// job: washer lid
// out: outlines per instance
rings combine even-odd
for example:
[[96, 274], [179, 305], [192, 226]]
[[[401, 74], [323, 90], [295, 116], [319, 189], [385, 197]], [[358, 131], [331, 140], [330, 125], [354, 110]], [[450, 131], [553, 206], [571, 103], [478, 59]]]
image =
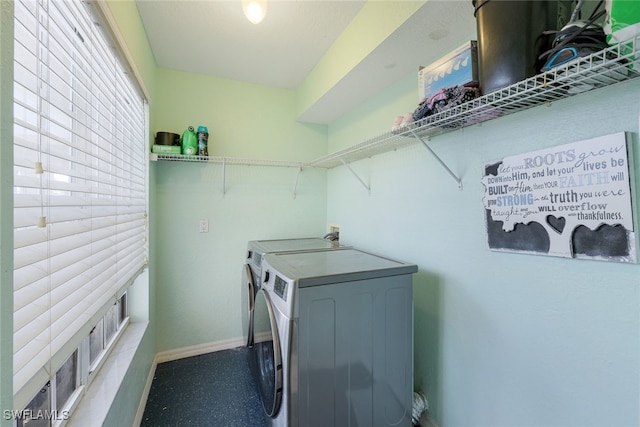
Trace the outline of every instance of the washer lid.
[[297, 282], [298, 287], [316, 286], [351, 281], [415, 273], [418, 269], [415, 264], [408, 264], [355, 249], [343, 249], [338, 251], [315, 251], [288, 253], [274, 253], [265, 255], [264, 260], [269, 265], [262, 267], [274, 269], [275, 273]]
[[341, 247], [337, 242], [330, 241], [320, 238], [299, 238], [297, 239], [262, 240], [249, 241], [248, 245], [248, 249], [262, 254], [277, 252], [297, 251], [301, 251], [321, 249], [333, 249]]

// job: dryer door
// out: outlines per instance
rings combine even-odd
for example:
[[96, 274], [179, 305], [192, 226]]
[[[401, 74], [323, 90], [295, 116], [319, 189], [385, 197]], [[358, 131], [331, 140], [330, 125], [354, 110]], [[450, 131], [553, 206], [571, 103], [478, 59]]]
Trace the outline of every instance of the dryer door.
[[[282, 354], [276, 321], [270, 297], [264, 289], [260, 289], [256, 296], [255, 303], [255, 310], [256, 322], [255, 339], [252, 349], [252, 366], [258, 385], [263, 406], [268, 416], [273, 417], [277, 414], [282, 400], [283, 378]], [[265, 318], [266, 322], [257, 322], [261, 318]]]
[[246, 336], [245, 342], [247, 347], [252, 347], [254, 340], [254, 311], [255, 297], [257, 289], [255, 286], [254, 277], [249, 264], [244, 264], [242, 274], [242, 287], [241, 291], [242, 295], [242, 305], [241, 309], [242, 321], [242, 331]]

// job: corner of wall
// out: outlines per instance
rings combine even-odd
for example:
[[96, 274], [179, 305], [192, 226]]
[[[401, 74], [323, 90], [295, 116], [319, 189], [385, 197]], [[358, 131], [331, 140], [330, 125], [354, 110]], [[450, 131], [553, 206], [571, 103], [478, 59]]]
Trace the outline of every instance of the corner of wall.
[[336, 41], [319, 61], [305, 80], [298, 88], [296, 92], [296, 99], [297, 117], [302, 117], [320, 101], [325, 102], [340, 90], [337, 85], [357, 66], [418, 10], [424, 5], [425, 0], [405, 2], [390, 2], [370, 1], [366, 2], [362, 9]]

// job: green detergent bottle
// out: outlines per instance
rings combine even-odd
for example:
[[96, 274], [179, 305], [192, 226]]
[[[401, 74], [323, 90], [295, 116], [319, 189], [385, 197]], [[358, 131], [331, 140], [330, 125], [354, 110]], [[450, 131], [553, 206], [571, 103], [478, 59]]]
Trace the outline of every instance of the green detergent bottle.
[[197, 136], [193, 126], [189, 126], [187, 130], [183, 134], [181, 139], [182, 153], [184, 155], [198, 155], [198, 145]]

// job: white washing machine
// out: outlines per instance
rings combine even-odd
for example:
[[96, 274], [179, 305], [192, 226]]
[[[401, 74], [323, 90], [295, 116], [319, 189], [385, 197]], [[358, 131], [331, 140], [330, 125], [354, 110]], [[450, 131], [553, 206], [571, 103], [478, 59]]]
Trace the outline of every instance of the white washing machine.
[[274, 426], [312, 427], [347, 426], [411, 426], [413, 379], [413, 307], [412, 276], [417, 270], [417, 266], [396, 261], [354, 249], [345, 249], [337, 251], [323, 251], [267, 254], [263, 256], [261, 289], [256, 296], [255, 305], [256, 316], [268, 317], [268, 335], [257, 334], [251, 353], [250, 363], [258, 384], [264, 409]]
[[294, 239], [256, 240], [248, 242], [245, 263], [242, 270], [241, 311], [241, 319], [243, 338], [243, 342], [249, 347], [254, 343], [254, 299], [260, 287], [261, 268], [263, 255], [267, 253], [273, 253], [318, 250], [330, 250], [343, 248], [338, 241], [332, 241], [321, 238], [298, 238]]

